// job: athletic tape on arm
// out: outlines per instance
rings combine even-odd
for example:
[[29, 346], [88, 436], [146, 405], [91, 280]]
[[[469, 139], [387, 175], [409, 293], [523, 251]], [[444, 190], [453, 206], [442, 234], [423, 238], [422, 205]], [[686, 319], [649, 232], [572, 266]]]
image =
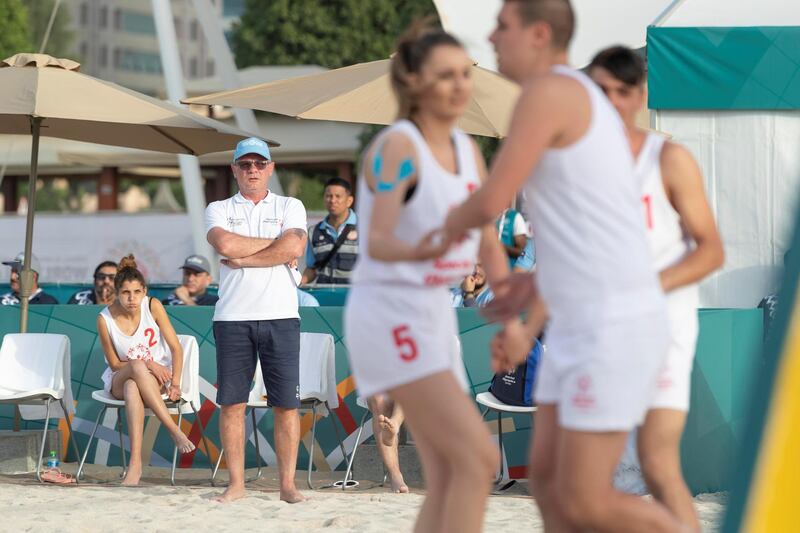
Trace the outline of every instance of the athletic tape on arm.
[[397, 177], [392, 181], [384, 181], [381, 175], [383, 168], [383, 156], [382, 151], [383, 147], [380, 147], [374, 157], [372, 170], [373, 174], [376, 178], [376, 192], [392, 192], [399, 184], [408, 179], [414, 174], [415, 170], [413, 159], [409, 157], [402, 160], [398, 163]]

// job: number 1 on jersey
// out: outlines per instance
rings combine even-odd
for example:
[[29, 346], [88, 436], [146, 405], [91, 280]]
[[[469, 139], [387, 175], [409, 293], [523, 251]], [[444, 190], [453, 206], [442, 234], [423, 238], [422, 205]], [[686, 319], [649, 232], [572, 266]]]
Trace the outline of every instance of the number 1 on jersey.
[[418, 349], [416, 343], [409, 333], [410, 327], [407, 325], [402, 325], [393, 329], [392, 333], [395, 344], [400, 350], [399, 351], [400, 358], [404, 361], [409, 362], [417, 358], [418, 354]]
[[649, 195], [645, 195], [641, 198], [644, 204], [647, 228], [651, 230], [653, 229], [652, 201], [652, 197]]

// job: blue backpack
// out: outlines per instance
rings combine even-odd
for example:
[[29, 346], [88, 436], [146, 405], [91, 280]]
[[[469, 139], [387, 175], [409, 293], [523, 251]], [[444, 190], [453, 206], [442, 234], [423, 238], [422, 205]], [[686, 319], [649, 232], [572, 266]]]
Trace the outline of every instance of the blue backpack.
[[517, 406], [533, 406], [533, 391], [537, 369], [542, 351], [542, 345], [538, 339], [524, 362], [511, 372], [494, 374], [489, 390], [497, 399], [506, 404]]

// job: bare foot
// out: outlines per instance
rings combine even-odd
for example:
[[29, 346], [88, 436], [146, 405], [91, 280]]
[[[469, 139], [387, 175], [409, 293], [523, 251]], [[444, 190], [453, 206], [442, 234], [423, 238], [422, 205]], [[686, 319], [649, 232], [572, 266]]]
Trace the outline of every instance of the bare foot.
[[405, 483], [402, 474], [398, 472], [396, 475], [390, 476], [391, 490], [395, 493], [409, 493], [409, 488]]
[[186, 454], [196, 449], [195, 445], [181, 432], [172, 435], [173, 440], [177, 446], [178, 450], [181, 454]]
[[399, 431], [399, 428], [392, 419], [383, 415], [379, 415], [379, 423], [382, 429], [381, 434], [381, 440], [384, 446], [392, 446], [395, 444], [397, 435]]
[[228, 503], [246, 497], [246, 491], [244, 487], [235, 487], [229, 486], [223, 493], [218, 496], [214, 497], [213, 500], [222, 503]]
[[129, 466], [125, 477], [121, 483], [122, 486], [138, 486], [141, 478], [142, 470], [141, 466]]
[[303, 502], [309, 499], [300, 492], [300, 491], [293, 487], [294, 488], [283, 490], [285, 489], [280, 489], [280, 499], [290, 504], [298, 503]]

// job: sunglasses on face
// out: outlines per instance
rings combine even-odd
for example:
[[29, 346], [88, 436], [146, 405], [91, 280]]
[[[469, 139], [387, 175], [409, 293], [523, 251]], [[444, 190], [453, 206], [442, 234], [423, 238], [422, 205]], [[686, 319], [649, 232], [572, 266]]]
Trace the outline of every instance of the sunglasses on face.
[[113, 281], [115, 278], [115, 274], [106, 274], [100, 273], [96, 275], [95, 276], [95, 280], [98, 281], [103, 281], [107, 279], [108, 280]]
[[235, 163], [238, 168], [244, 171], [248, 170], [253, 166], [258, 169], [261, 170], [265, 169], [270, 162], [271, 161], [265, 160], [246, 160], [244, 161], [238, 161]]

